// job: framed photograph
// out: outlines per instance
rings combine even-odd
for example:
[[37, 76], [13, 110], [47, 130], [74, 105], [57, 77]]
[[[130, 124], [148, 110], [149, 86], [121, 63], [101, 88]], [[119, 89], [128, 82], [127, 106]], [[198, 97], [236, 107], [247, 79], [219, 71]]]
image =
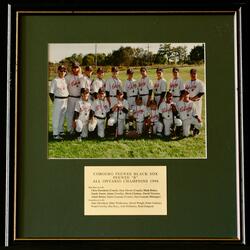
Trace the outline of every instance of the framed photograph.
[[146, 4], [143, 10], [136, 6], [133, 11], [108, 4], [100, 10], [92, 4], [84, 6], [77, 4], [70, 6], [65, 3], [59, 8], [48, 3], [38, 6], [13, 3], [8, 5], [8, 51], [6, 189], [5, 246], [17, 246], [27, 243], [36, 246], [44, 242], [74, 244], [89, 247], [93, 244], [110, 246], [115, 241], [122, 242], [129, 248], [135, 242], [142, 244], [149, 241], [152, 246], [174, 244], [220, 243], [244, 245], [245, 239], [243, 121], [242, 30], [242, 4], [208, 5], [192, 5], [188, 8], [176, 3]]

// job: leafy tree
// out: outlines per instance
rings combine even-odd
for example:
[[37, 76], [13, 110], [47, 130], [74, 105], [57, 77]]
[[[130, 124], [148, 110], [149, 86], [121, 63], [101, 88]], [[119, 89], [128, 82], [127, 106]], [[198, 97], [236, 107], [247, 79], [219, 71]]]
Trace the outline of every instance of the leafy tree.
[[91, 66], [89, 65], [94, 65], [95, 63], [95, 55], [91, 53], [86, 55], [85, 55], [82, 60], [82, 65]]
[[199, 64], [204, 63], [204, 45], [200, 46], [195, 46], [190, 52], [189, 56], [191, 63]]

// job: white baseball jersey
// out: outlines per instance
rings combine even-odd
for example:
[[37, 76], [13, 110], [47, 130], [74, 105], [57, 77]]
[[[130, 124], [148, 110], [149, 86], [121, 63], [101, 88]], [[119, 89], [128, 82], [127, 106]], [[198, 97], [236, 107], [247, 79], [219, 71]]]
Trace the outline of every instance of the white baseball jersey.
[[169, 90], [173, 96], [174, 97], [179, 97], [181, 93], [181, 91], [185, 89], [185, 86], [183, 81], [181, 80], [183, 79], [178, 78], [176, 79], [172, 79], [169, 84]]
[[98, 78], [97, 78], [93, 81], [92, 85], [91, 94], [95, 93], [99, 93], [98, 92], [100, 88], [104, 88], [105, 86], [105, 80]]
[[166, 81], [167, 80], [163, 79], [158, 80], [158, 79], [154, 81], [153, 88], [153, 92], [155, 96], [161, 95], [162, 92], [166, 92]]
[[136, 105], [135, 108], [134, 113], [134, 117], [135, 117], [137, 122], [143, 122], [145, 117], [149, 116], [148, 115], [147, 107], [144, 105]]
[[54, 96], [61, 97], [68, 97], [69, 93], [67, 88], [67, 84], [65, 80], [65, 78], [56, 77], [53, 81], [52, 79], [50, 90], [50, 93], [54, 94]]
[[200, 93], [205, 93], [205, 89], [204, 84], [201, 80], [197, 79], [193, 81], [191, 80], [187, 81], [185, 85], [185, 89], [188, 91], [191, 98], [199, 94]]
[[91, 93], [92, 87], [92, 79], [85, 75], [81, 78], [80, 79], [80, 87], [86, 89], [88, 89]]
[[77, 75], [69, 74], [70, 75], [66, 75], [65, 79], [68, 87], [69, 95], [74, 96], [76, 97], [81, 95], [81, 88], [80, 79], [84, 76], [81, 74]]
[[80, 119], [82, 121], [88, 121], [89, 119], [89, 115], [91, 108], [91, 103], [92, 102], [88, 101], [81, 100], [77, 102], [75, 109], [75, 111], [79, 113], [79, 115], [78, 119]]
[[[119, 109], [119, 114], [118, 118], [121, 119], [125, 119], [126, 117], [126, 113], [125, 113], [121, 110], [124, 108], [128, 110], [129, 106], [127, 100], [123, 99], [124, 100], [120, 101], [116, 99], [117, 100], [112, 101], [111, 104], [111, 108], [113, 108], [116, 104], [120, 103], [122, 106], [123, 107]], [[117, 116], [117, 110], [113, 112], [112, 115], [115, 119]]]
[[124, 83], [124, 87], [123, 91], [127, 93], [127, 97], [130, 98], [128, 97], [133, 97], [138, 95], [138, 90], [137, 81], [134, 79], [130, 80], [126, 80]]
[[180, 117], [180, 118], [182, 121], [188, 119], [195, 117], [197, 114], [194, 103], [193, 101], [189, 100], [188, 102], [180, 101], [177, 103], [177, 109], [179, 113]]
[[171, 121], [173, 120], [173, 116], [172, 105], [176, 105], [173, 102], [169, 103], [168, 103], [164, 101], [164, 102], [161, 103], [159, 107], [159, 113], [162, 114], [163, 119], [171, 120]]
[[95, 115], [96, 116], [100, 118], [105, 118], [107, 113], [110, 111], [109, 103], [108, 103], [106, 99], [102, 100], [98, 99], [96, 99], [93, 103], [91, 107], [91, 110], [94, 111]]
[[107, 79], [106, 82], [106, 91], [108, 91], [111, 98], [112, 97], [116, 97], [117, 91], [118, 90], [122, 90], [122, 83], [120, 79], [111, 77], [112, 78]]
[[150, 117], [150, 121], [153, 123], [157, 123], [159, 120], [159, 113], [158, 109], [154, 110], [149, 108], [148, 110], [148, 114]]
[[152, 90], [153, 89], [152, 82], [149, 78], [150, 77], [146, 77], [144, 78], [140, 78], [142, 79], [138, 80], [137, 86], [138, 84], [138, 90], [140, 95], [147, 95], [149, 94], [149, 90]]

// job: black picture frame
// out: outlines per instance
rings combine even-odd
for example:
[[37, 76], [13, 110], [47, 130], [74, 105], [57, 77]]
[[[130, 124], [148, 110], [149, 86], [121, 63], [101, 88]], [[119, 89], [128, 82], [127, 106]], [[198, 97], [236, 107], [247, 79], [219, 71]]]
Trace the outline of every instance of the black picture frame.
[[[13, 201], [14, 184], [15, 180], [14, 169], [8, 166], [13, 166], [14, 160], [14, 153], [13, 148], [15, 141], [15, 128], [9, 124], [15, 124], [15, 99], [13, 94], [15, 90], [14, 80], [16, 75], [15, 63], [15, 51], [16, 45], [13, 36], [16, 30], [15, 17], [15, 12], [19, 10], [34, 11], [34, 10], [41, 11], [57, 10], [62, 11], [78, 9], [99, 10], [103, 11], [108, 10], [117, 11], [121, 10], [128, 11], [133, 6], [136, 10], [140, 10], [142, 15], [145, 11], [150, 10], [161, 11], [163, 8], [171, 11], [190, 11], [194, 13], [199, 13], [203, 11], [213, 12], [234, 11], [239, 13], [238, 28], [241, 31], [238, 42], [243, 45], [238, 48], [241, 65], [239, 65], [239, 81], [244, 80], [243, 85], [244, 91], [240, 89], [240, 103], [239, 107], [240, 113], [246, 105], [246, 91], [249, 87], [245, 85], [247, 78], [244, 63], [246, 60], [246, 54], [240, 51], [248, 51], [246, 39], [247, 29], [246, 12], [248, 7], [248, 3], [239, 1], [235, 2], [195, 2], [197, 1], [186, 3], [181, 1], [164, 3], [144, 3], [143, 8], [140, 3], [124, 2], [119, 3], [98, 1], [86, 3], [83, 8], [80, 2], [72, 2], [68, 4], [62, 1], [54, 2], [32, 3], [32, 1], [11, 1], [4, 4], [3, 9], [7, 15], [3, 21], [7, 27], [9, 14], [11, 13], [11, 43], [9, 43], [8, 29], [3, 29], [4, 37], [6, 38], [3, 42], [9, 52], [4, 56], [3, 61], [9, 66], [2, 72], [1, 77], [4, 80], [7, 74], [7, 83], [11, 86], [1, 86], [3, 92], [7, 92], [9, 87], [11, 87], [10, 92], [9, 101], [6, 95], [1, 101], [1, 110], [7, 119], [9, 127], [5, 123], [1, 121], [1, 138], [6, 138], [5, 142], [1, 144], [1, 152], [4, 152], [5, 157], [1, 157], [2, 161], [7, 163], [7, 169], [1, 168], [1, 176], [8, 176], [5, 178], [1, 178], [1, 189], [6, 195], [1, 195], [1, 201], [5, 204], [5, 208], [1, 210], [1, 223], [3, 220], [1, 231], [1, 237], [3, 245], [13, 247], [19, 249], [23, 247], [38, 247], [59, 248], [63, 246], [93, 248], [91, 247], [105, 248], [114, 247], [125, 248], [130, 247], [134, 248], [145, 247], [152, 249], [170, 247], [175, 247], [180, 249], [184, 247], [197, 248], [223, 247], [228, 246], [236, 248], [240, 248], [247, 244], [248, 234], [248, 229], [242, 226], [244, 236], [240, 242], [233, 243], [225, 242], [211, 242], [204, 240], [200, 242], [182, 242], [173, 240], [169, 241], [107, 241], [52, 241], [54, 242], [40, 240], [34, 241], [24, 241], [18, 242], [14, 240], [10, 233], [6, 235], [6, 220], [10, 230], [14, 223], [12, 213], [15, 205]], [[249, 139], [246, 131], [248, 119], [245, 114], [244, 119], [244, 128], [242, 127], [243, 119], [240, 120], [241, 128], [241, 138], [240, 143], [245, 146], [246, 151]], [[244, 163], [241, 174], [242, 179], [247, 178], [249, 174], [246, 168], [250, 158], [241, 150], [241, 164]], [[245, 183], [241, 183], [242, 203], [246, 197], [244, 191]], [[247, 215], [245, 212], [248, 207], [246, 203], [246, 208], [242, 212], [243, 218], [245, 215], [247, 220]], [[241, 223], [245, 224], [244, 219]], [[249, 190], [247, 186], [245, 190]], [[245, 205], [243, 202], [243, 209]], [[58, 7], [59, 3], [62, 4]]]

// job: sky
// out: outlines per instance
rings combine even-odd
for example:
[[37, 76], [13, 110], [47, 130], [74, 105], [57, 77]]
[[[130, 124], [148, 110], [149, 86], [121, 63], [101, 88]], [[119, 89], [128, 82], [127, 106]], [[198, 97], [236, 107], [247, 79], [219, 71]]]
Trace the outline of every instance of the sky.
[[[107, 54], [113, 52], [111, 51], [119, 49], [121, 46], [125, 47], [129, 46], [133, 48], [142, 48], [146, 50], [148, 50], [154, 53], [156, 53], [162, 43], [96, 43], [98, 44], [92, 43], [54, 43], [50, 43], [48, 46], [48, 60], [51, 62], [58, 62], [66, 57], [70, 56], [75, 53], [78, 54], [82, 53], [84, 55], [91, 53], [95, 54], [95, 46], [96, 48], [97, 53], [103, 53]], [[202, 43], [171, 43], [172, 47], [179, 46], [187, 46], [187, 52], [189, 53], [191, 49], [195, 46], [200, 45], [202, 45]]]

